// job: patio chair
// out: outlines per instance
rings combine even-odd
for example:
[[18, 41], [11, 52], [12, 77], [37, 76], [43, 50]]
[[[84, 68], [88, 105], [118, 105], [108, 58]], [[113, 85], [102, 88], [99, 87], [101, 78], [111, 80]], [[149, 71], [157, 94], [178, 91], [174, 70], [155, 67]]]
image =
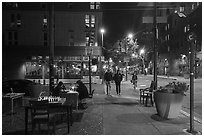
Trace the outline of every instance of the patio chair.
[[54, 126], [53, 127], [54, 135], [55, 133], [55, 128], [56, 116], [58, 116], [54, 113], [50, 113], [49, 107], [48, 100], [38, 101], [34, 100], [30, 100], [31, 114], [32, 131], [33, 134], [36, 126], [36, 124], [38, 124], [38, 128], [39, 132], [41, 131], [40, 126], [42, 124], [47, 124], [48, 130], [48, 135], [50, 132], [50, 125]]
[[147, 106], [149, 99], [151, 102], [152, 107], [153, 105], [153, 93], [155, 85], [155, 82], [153, 81], [152, 80], [149, 88], [141, 89], [140, 90], [140, 104], [142, 99], [142, 101], [143, 105], [145, 100], [145, 106]]

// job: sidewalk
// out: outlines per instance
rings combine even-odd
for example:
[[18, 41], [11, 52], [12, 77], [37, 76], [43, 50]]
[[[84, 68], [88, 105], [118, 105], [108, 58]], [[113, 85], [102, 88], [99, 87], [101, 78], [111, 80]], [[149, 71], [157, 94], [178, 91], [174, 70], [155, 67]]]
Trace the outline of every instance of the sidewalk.
[[[133, 91], [131, 86], [126, 87], [129, 89], [122, 89], [121, 96], [116, 95], [115, 91], [114, 84], [112, 84], [112, 89], [111, 96], [103, 95], [104, 91], [102, 85], [97, 85], [97, 89], [92, 102], [97, 108], [101, 108], [103, 110], [100, 110], [102, 116], [103, 134], [106, 135], [182, 135], [189, 134], [182, 131], [185, 129], [189, 129], [189, 118], [181, 113], [178, 118], [170, 120], [164, 120], [160, 118], [157, 114], [155, 107], [146, 107], [139, 103], [139, 95], [137, 91], [135, 92]], [[201, 132], [202, 128], [201, 124], [195, 122], [195, 129]], [[122, 88], [124, 84], [128, 84], [128, 82], [122, 82]]]
[[[139, 103], [139, 95], [137, 90], [133, 91], [132, 85], [127, 81], [126, 81], [121, 84], [122, 90], [121, 95], [116, 95], [115, 86], [112, 82], [112, 88], [111, 95], [105, 95], [104, 90], [104, 85], [100, 84], [92, 84], [92, 89], [96, 89], [94, 93], [93, 98], [87, 100], [87, 108], [83, 110], [74, 111], [74, 122], [70, 129], [70, 135], [188, 135], [182, 130], [189, 129], [189, 123], [190, 118], [182, 114], [180, 114], [178, 118], [170, 120], [164, 120], [160, 118], [157, 114], [155, 107], [146, 107]], [[21, 122], [17, 121], [20, 118], [16, 118], [14, 124], [5, 126], [6, 124], [4, 123], [2, 130], [19, 130], [23, 131], [24, 127], [24, 121], [22, 120], [23, 116], [21, 116]], [[64, 123], [56, 126], [56, 135], [63, 135], [67, 134], [67, 128], [66, 123]], [[202, 125], [196, 122], [194, 124], [194, 130], [202, 132]], [[17, 131], [13, 132], [10, 131], [10, 133], [17, 134], [23, 134], [23, 132], [18, 133]], [[5, 122], [5, 120], [1, 119]]]

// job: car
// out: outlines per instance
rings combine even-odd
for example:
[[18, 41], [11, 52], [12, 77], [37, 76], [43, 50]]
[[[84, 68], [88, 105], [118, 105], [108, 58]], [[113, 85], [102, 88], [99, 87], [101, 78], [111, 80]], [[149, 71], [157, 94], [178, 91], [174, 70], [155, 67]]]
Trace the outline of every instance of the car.
[[2, 83], [2, 90], [3, 94], [12, 93], [12, 92], [15, 93], [25, 93], [25, 96], [29, 96], [31, 95], [31, 91], [30, 89], [31, 85], [35, 84], [34, 82], [26, 79], [12, 79], [14, 80], [10, 80], [4, 81]]

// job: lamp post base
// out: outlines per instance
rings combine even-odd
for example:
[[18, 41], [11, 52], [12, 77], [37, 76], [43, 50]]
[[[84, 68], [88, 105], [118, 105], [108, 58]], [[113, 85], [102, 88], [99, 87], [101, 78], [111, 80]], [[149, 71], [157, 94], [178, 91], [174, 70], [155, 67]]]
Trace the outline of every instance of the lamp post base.
[[198, 131], [194, 131], [196, 130], [191, 131], [190, 129], [185, 129], [183, 130], [186, 134], [187, 133], [194, 135], [200, 135], [202, 134]]

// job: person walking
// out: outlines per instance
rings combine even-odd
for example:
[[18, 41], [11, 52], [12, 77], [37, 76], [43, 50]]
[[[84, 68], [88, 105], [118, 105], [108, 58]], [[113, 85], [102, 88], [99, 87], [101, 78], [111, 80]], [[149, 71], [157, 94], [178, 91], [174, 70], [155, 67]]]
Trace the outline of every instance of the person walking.
[[132, 76], [132, 81], [134, 88], [135, 90], [137, 86], [137, 78], [138, 80], [137, 76], [137, 72], [135, 70]]
[[114, 75], [113, 79], [115, 82], [116, 87], [116, 91], [117, 95], [120, 95], [121, 91], [121, 87], [120, 89], [121, 85], [120, 87], [121, 83], [122, 79], [123, 79], [123, 75], [120, 73], [119, 69], [118, 69], [116, 74]]
[[106, 93], [107, 95], [111, 93], [109, 93], [111, 89], [111, 84], [110, 83], [112, 80], [112, 74], [109, 68], [104, 75], [104, 81], [106, 84]]

